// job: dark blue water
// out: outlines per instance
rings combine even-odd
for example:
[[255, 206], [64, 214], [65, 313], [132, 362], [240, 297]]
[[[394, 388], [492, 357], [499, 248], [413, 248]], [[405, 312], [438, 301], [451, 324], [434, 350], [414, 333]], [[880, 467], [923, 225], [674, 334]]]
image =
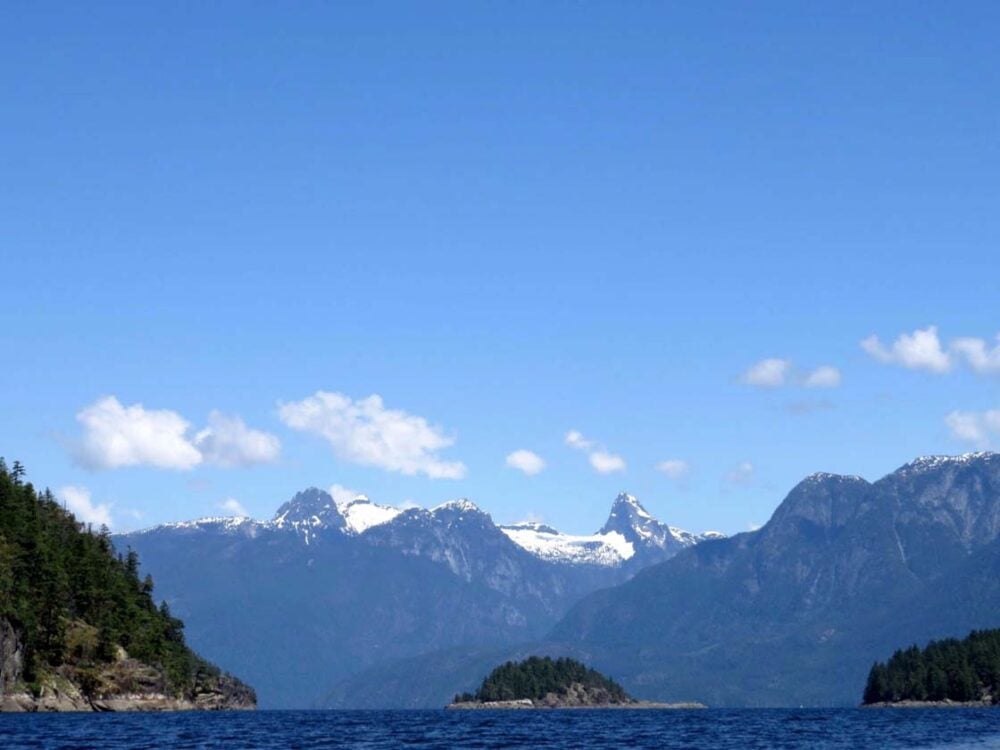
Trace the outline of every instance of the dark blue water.
[[27, 748], [99, 750], [106, 748], [223, 748], [230, 750], [257, 748], [579, 748], [584, 747], [685, 748], [715, 750], [730, 748], [1000, 748], [1000, 709], [896, 710], [777, 710], [773, 710], [484, 712], [406, 711], [361, 711], [325, 712], [265, 711], [253, 713], [116, 714], [56, 714], [0, 715], [0, 750]]

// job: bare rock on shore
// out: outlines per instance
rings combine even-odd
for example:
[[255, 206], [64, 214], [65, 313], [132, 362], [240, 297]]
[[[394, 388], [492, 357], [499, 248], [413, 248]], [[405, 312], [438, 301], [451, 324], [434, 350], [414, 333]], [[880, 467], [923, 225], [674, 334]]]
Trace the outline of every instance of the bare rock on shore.
[[202, 675], [189, 695], [173, 695], [168, 691], [166, 678], [162, 671], [129, 657], [124, 649], [120, 649], [116, 660], [99, 668], [82, 668], [65, 664], [46, 674], [30, 690], [23, 680], [24, 649], [16, 633], [7, 621], [0, 619], [0, 712], [88, 712], [220, 710], [253, 710], [256, 706], [256, 697], [253, 690], [235, 678], [224, 674]]
[[592, 687], [586, 687], [580, 683], [572, 683], [564, 693], [548, 693], [540, 699], [534, 700], [528, 698], [515, 700], [491, 701], [462, 701], [449, 704], [446, 708], [450, 710], [512, 710], [535, 709], [700, 709], [708, 708], [704, 704], [693, 702], [669, 703], [617, 699], [604, 689]]
[[1000, 705], [987, 698], [982, 700], [976, 701], [954, 701], [946, 699], [941, 701], [929, 701], [907, 700], [888, 702], [881, 702], [862, 705], [863, 708], [971, 708], [998, 707]]

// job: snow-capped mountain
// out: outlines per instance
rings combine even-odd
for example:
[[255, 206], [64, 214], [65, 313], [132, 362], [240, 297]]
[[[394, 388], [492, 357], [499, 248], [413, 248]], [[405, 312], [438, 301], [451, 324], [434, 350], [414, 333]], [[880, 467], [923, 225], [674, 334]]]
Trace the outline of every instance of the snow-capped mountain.
[[708, 539], [724, 538], [723, 534], [711, 531], [698, 535], [658, 522], [633, 495], [621, 492], [613, 503], [608, 520], [600, 530], [593, 534], [580, 536], [561, 533], [549, 526], [532, 522], [527, 522], [500, 527], [502, 531], [514, 542], [538, 557], [551, 562], [567, 564], [585, 564], [618, 567], [631, 563], [630, 567], [643, 566], [666, 559], [681, 550]]
[[456, 544], [454, 538], [458, 529], [477, 528], [480, 535], [494, 535], [497, 530], [518, 547], [538, 559], [548, 563], [634, 569], [668, 558], [680, 550], [708, 539], [725, 538], [722, 533], [710, 531], [697, 535], [659, 522], [630, 494], [620, 493], [613, 503], [607, 521], [599, 531], [589, 535], [567, 534], [539, 522], [526, 522], [497, 526], [486, 512], [467, 499], [448, 501], [430, 509], [414, 508], [403, 509], [374, 503], [362, 493], [349, 500], [338, 503], [326, 491], [313, 487], [300, 492], [281, 506], [271, 521], [257, 521], [244, 517], [211, 517], [161, 525], [156, 529], [196, 530], [235, 533], [251, 536], [270, 530], [293, 531], [308, 545], [328, 532], [363, 538], [370, 543], [395, 547], [405, 554], [425, 556], [448, 565], [454, 573], [470, 579], [471, 561], [476, 555], [475, 544]]
[[652, 546], [662, 549], [673, 549], [679, 550], [697, 543], [698, 538], [689, 532], [663, 524], [651, 516], [635, 497], [623, 492], [618, 495], [613, 504], [607, 521], [599, 533], [604, 534], [619, 533], [630, 543], [637, 546]]
[[498, 527], [489, 514], [467, 499], [452, 500], [431, 508], [397, 508], [376, 504], [363, 494], [339, 503], [328, 492], [314, 487], [303, 490], [281, 505], [271, 520], [217, 517], [169, 524], [116, 537], [115, 544], [135, 549], [173, 610], [185, 619], [192, 646], [252, 679], [265, 706], [305, 706], [315, 683], [328, 685], [354, 671], [384, 661], [457, 646], [513, 644], [541, 636], [570, 606], [588, 593], [625, 581], [643, 566], [665, 559], [697, 538], [688, 535], [676, 540], [629, 495], [616, 501], [605, 529], [592, 535], [574, 536], [536, 523]]
[[301, 534], [307, 545], [319, 531], [332, 530], [344, 531], [347, 527], [347, 522], [328, 493], [313, 487], [298, 493], [289, 501], [280, 506], [269, 526], [278, 529], [291, 529]]

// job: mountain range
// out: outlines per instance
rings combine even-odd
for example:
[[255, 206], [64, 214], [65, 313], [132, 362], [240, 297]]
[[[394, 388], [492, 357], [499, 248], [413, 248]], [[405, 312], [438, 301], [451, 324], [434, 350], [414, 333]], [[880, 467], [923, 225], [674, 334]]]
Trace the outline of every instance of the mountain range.
[[1000, 454], [979, 453], [953, 457], [924, 457], [873, 483], [856, 476], [813, 474], [795, 487], [761, 530], [698, 546], [644, 571], [625, 584], [584, 597], [550, 633], [549, 639], [570, 645], [641, 693], [658, 696], [679, 695], [717, 705], [824, 705], [856, 703], [872, 661], [898, 647], [1000, 625]]
[[271, 521], [224, 517], [168, 524], [115, 537], [116, 546], [135, 550], [174, 612], [186, 619], [189, 641], [202, 651], [245, 677], [256, 687], [262, 707], [302, 707], [314, 704], [336, 683], [361, 670], [440, 650], [506, 647], [542, 637], [574, 603], [595, 590], [623, 582], [639, 571], [719, 533], [696, 535], [658, 522], [633, 496], [623, 493], [614, 500], [606, 525], [590, 536], [573, 536], [535, 522], [498, 527], [487, 513], [467, 500], [450, 501], [430, 509], [381, 506], [361, 495], [339, 504], [325, 491], [310, 487], [280, 506]]
[[605, 526], [591, 536], [567, 536], [541, 524], [498, 525], [467, 500], [407, 511], [380, 507], [361, 497], [339, 506], [322, 490], [300, 492], [267, 523], [228, 518], [170, 525], [118, 538], [138, 551], [174, 609], [189, 623], [189, 639], [205, 655], [253, 680], [265, 705], [352, 707], [422, 707], [443, 705], [454, 693], [472, 689], [495, 664], [536, 654], [575, 657], [616, 678], [638, 699], [699, 702], [719, 706], [856, 705], [871, 663], [900, 647], [1000, 625], [1000, 454], [920, 457], [873, 483], [856, 476], [815, 473], [794, 486], [762, 528], [728, 538], [712, 533], [696, 536], [656, 522], [629, 494], [617, 497]]

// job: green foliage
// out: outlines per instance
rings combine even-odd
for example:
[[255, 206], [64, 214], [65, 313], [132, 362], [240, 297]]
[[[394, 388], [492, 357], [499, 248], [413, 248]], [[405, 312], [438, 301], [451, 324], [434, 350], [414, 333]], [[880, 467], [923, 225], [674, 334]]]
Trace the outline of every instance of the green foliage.
[[627, 702], [630, 698], [621, 686], [609, 678], [577, 661], [567, 658], [554, 659], [534, 656], [520, 662], [509, 661], [493, 670], [486, 678], [475, 695], [465, 694], [456, 697], [456, 702], [516, 700], [527, 699], [538, 700], [550, 693], [564, 695], [572, 684], [578, 683], [589, 689], [604, 689], [612, 701]]
[[169, 688], [177, 694], [189, 694], [197, 683], [220, 672], [196, 656], [184, 643], [182, 622], [171, 616], [165, 604], [158, 608], [152, 599], [152, 579], [139, 580], [139, 557], [130, 549], [124, 558], [115, 555], [106, 528], [95, 534], [59, 505], [49, 491], [38, 493], [25, 479], [25, 469], [16, 461], [10, 471], [0, 458], [0, 617], [10, 622], [24, 642], [26, 658], [24, 680], [30, 684], [51, 668], [70, 663], [81, 673], [93, 675], [95, 667], [115, 660], [121, 647], [131, 657], [165, 672]]
[[1000, 629], [974, 631], [964, 640], [950, 639], [931, 642], [923, 651], [914, 645], [907, 649], [896, 651], [886, 664], [876, 663], [869, 674], [863, 698], [865, 704], [908, 700], [921, 701], [977, 701], [990, 697], [994, 703], [1000, 703]]

